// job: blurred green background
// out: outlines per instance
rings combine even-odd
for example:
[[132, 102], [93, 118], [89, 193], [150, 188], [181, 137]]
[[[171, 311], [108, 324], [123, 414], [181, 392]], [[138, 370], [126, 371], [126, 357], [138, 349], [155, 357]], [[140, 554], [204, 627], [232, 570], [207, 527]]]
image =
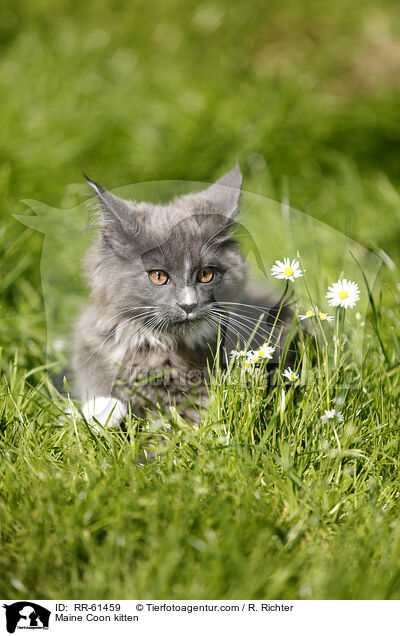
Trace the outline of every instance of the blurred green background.
[[[399, 244], [399, 210], [393, 203], [400, 176], [399, 148], [400, 28], [400, 4], [394, 0], [317, 1], [227, 1], [192, 3], [185, 0], [119, 2], [102, 0], [79, 2], [60, 0], [3, 1], [0, 24], [0, 88], [2, 99], [0, 135], [2, 218], [9, 221], [12, 213], [21, 209], [19, 199], [35, 197], [57, 207], [71, 207], [84, 190], [81, 169], [111, 188], [143, 180], [183, 178], [210, 182], [240, 156], [247, 188], [265, 194], [290, 197], [291, 203], [340, 229], [349, 231], [354, 239], [380, 242], [393, 253]], [[352, 200], [361, 188], [366, 193], [355, 219]]]

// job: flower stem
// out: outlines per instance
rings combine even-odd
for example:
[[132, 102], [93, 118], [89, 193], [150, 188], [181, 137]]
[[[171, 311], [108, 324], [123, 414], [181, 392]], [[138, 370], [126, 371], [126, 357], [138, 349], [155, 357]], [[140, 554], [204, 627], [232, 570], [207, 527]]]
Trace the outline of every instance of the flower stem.
[[271, 339], [278, 320], [282, 309], [283, 305], [288, 289], [289, 284], [287, 280], [286, 283], [285, 289], [281, 298], [281, 299], [278, 311], [273, 324], [267, 343], [269, 345]]

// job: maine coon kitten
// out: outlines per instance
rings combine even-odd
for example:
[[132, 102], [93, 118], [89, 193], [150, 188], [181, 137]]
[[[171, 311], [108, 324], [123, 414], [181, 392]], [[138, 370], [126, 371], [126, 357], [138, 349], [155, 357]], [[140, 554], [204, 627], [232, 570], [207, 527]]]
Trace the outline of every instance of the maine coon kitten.
[[[246, 262], [231, 231], [238, 214], [242, 176], [238, 165], [233, 169], [204, 191], [182, 196], [165, 205], [122, 200], [88, 179], [97, 199], [100, 222], [99, 235], [86, 260], [87, 277], [91, 290], [90, 300], [76, 324], [73, 367], [76, 391], [83, 404], [83, 414], [90, 421], [94, 418], [102, 424], [115, 425], [125, 416], [129, 402], [134, 413], [143, 417], [150, 401], [165, 406], [182, 403], [194, 387], [198, 391], [197, 404], [205, 404], [205, 379], [207, 363], [215, 355], [219, 331], [223, 335], [226, 347], [233, 349], [238, 338], [247, 339], [262, 311], [253, 300], [244, 297]], [[257, 337], [264, 341], [271, 323], [271, 315], [265, 317]], [[258, 299], [260, 305], [268, 305], [268, 298]]]

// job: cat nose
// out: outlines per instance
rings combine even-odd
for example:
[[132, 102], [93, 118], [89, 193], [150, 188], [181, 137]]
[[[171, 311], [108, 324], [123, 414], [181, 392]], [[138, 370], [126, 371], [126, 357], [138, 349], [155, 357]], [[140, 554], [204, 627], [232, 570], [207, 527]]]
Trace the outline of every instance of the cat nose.
[[193, 303], [187, 304], [188, 303], [183, 303], [178, 305], [185, 311], [187, 315], [189, 315], [197, 305], [197, 303]]

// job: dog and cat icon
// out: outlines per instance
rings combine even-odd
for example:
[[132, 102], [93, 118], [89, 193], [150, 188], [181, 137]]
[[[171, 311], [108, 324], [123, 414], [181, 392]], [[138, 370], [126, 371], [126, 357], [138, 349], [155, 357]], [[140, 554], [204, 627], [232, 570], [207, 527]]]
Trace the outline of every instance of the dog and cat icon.
[[6, 626], [8, 633], [14, 634], [16, 628], [21, 629], [48, 629], [49, 619], [51, 612], [45, 608], [37, 604], [30, 601], [20, 601], [9, 605], [5, 604], [3, 606], [6, 610]]

